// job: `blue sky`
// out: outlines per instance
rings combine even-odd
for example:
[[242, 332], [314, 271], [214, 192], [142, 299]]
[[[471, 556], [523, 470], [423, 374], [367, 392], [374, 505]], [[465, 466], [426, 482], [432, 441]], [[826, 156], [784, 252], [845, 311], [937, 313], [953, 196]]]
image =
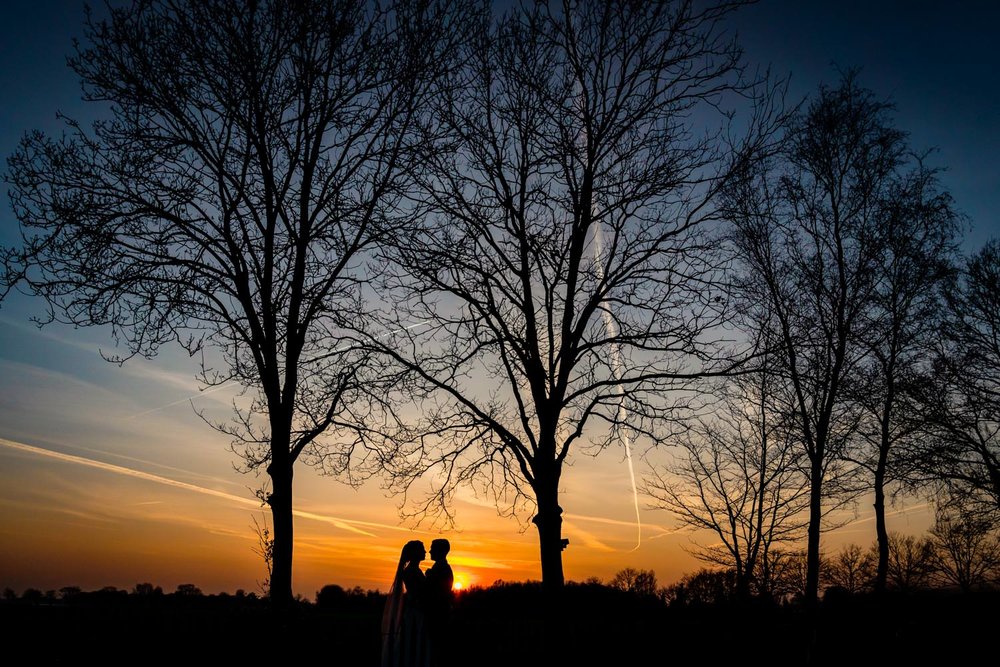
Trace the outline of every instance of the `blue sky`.
[[[121, 368], [102, 361], [97, 349], [112, 349], [107, 332], [54, 326], [39, 332], [27, 319], [42, 312], [42, 303], [16, 294], [0, 307], [0, 586], [131, 585], [142, 579], [169, 586], [192, 581], [206, 590], [252, 589], [260, 567], [251, 551], [250, 506], [217, 494], [248, 498], [258, 481], [235, 473], [226, 441], [196, 418], [186, 398], [223, 417], [232, 392], [199, 395], [193, 362], [177, 350], [166, 350], [154, 360], [135, 359]], [[966, 248], [972, 250], [1000, 232], [1000, 85], [1000, 57], [994, 47], [1000, 2], [781, 2], [765, 0], [743, 10], [733, 19], [750, 62], [791, 76], [790, 99], [805, 97], [822, 81], [836, 84], [837, 68], [862, 67], [861, 83], [896, 101], [898, 126], [910, 132], [914, 149], [938, 148], [930, 163], [946, 168], [943, 181], [971, 222]], [[0, 155], [9, 155], [26, 129], [59, 132], [56, 110], [85, 121], [92, 113], [80, 103], [77, 82], [64, 63], [75, 35], [81, 35], [82, 4], [73, 0], [7, 0], [0, 10]], [[296, 477], [299, 508], [315, 516], [299, 518], [295, 589], [309, 595], [326, 582], [386, 587], [399, 546], [410, 537], [398, 523], [395, 500], [385, 498], [375, 482], [356, 491], [302, 469]], [[683, 550], [688, 538], [672, 533], [668, 516], [644, 510], [645, 546], [635, 552], [627, 469], [620, 456], [610, 451], [596, 461], [582, 456], [566, 474], [567, 533], [574, 546], [565, 553], [569, 577], [609, 576], [623, 566], [655, 568], [665, 582], [696, 566]], [[537, 577], [534, 532], [503, 518], [468, 495], [459, 508], [459, 526], [476, 530], [450, 536], [469, 581]], [[832, 540], [870, 542], [869, 510], [860, 506], [857, 521]], [[927, 523], [917, 502], [892, 517], [896, 530], [922, 530]], [[5, 198], [0, 204], [0, 244], [16, 243], [17, 226]], [[369, 536], [334, 525], [340, 519], [354, 520]], [[192, 485], [217, 493], [192, 492]]]
[[964, 247], [971, 251], [992, 237], [1000, 236], [1000, 71], [1000, 53], [997, 49], [997, 27], [1000, 22], [1000, 3], [983, 0], [958, 2], [853, 0], [831, 2], [764, 0], [740, 11], [735, 22], [749, 61], [771, 66], [774, 74], [791, 75], [790, 98], [795, 101], [814, 91], [819, 82], [837, 84], [837, 68], [861, 67], [861, 83], [897, 105], [897, 126], [910, 133], [911, 148], [919, 152], [936, 148], [929, 164], [947, 169], [941, 178], [972, 225]]

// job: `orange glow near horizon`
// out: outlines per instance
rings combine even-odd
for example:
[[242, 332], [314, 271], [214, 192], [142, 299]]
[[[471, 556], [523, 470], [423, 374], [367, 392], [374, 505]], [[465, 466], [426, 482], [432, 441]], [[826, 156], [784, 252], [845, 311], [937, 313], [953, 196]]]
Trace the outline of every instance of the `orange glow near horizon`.
[[[257, 581], [263, 578], [262, 565], [251, 549], [256, 545], [250, 519], [263, 516], [245, 484], [242, 496], [237, 485], [222, 479], [202, 479], [173, 468], [161, 474], [139, 469], [135, 462], [110, 463], [85, 450], [71, 453], [0, 437], [0, 557], [0, 587], [56, 589], [72, 585], [91, 589], [111, 585], [126, 589], [146, 580], [169, 591], [182, 583], [193, 583], [206, 592], [255, 590]], [[433, 540], [439, 533], [410, 529], [397, 523], [395, 504], [372, 488], [345, 491], [353, 497], [335, 504], [320, 497], [321, 492], [345, 493], [344, 488], [302, 470], [296, 478], [297, 496], [294, 580], [295, 591], [311, 598], [327, 582], [386, 591], [391, 583], [402, 544], [411, 539]], [[456, 590], [503, 581], [539, 580], [536, 535], [497, 515], [495, 508], [460, 495], [460, 525], [446, 533], [453, 544], [449, 559], [456, 573]], [[626, 565], [662, 568], [662, 563], [617, 562], [625, 555], [632, 526], [626, 521], [567, 514], [566, 533], [577, 548], [568, 552], [566, 566], [569, 578], [607, 577]], [[617, 549], [608, 544], [614, 539], [621, 543]]]
[[[206, 427], [189, 403], [215, 421], [228, 420], [234, 391], [201, 392], [189, 373], [190, 361], [181, 351], [164, 349], [156, 360], [132, 359], [123, 368], [106, 364], [97, 353], [105, 339], [96, 329], [63, 335], [58, 327], [40, 330], [0, 317], [0, 340], [7, 355], [0, 358], [0, 410], [0, 492], [0, 587], [54, 589], [72, 585], [95, 590], [111, 584], [125, 590], [147, 581], [168, 590], [189, 582], [208, 592], [254, 591], [264, 574], [251, 521], [263, 514], [253, 494], [265, 478], [235, 473], [228, 438]], [[465, 586], [540, 579], [537, 534], [525, 515], [518, 521], [499, 516], [494, 505], [462, 489], [455, 496], [456, 525], [443, 528], [400, 523], [397, 498], [384, 496], [376, 479], [355, 490], [302, 465], [295, 471], [295, 529], [293, 591], [311, 599], [325, 584], [388, 590], [403, 546], [409, 540], [448, 536], [453, 546], [448, 558]], [[644, 550], [631, 554], [635, 536], [627, 471], [611, 457], [581, 457], [563, 477], [564, 534], [572, 543], [563, 556], [567, 579], [610, 578], [621, 567], [655, 568], [661, 580], [671, 580], [695, 565], [681, 547], [688, 538], [674, 533], [664, 514], [644, 516]]]
[[[0, 437], [0, 587], [54, 589], [73, 585], [95, 590], [110, 584], [126, 590], [146, 581], [170, 591], [183, 583], [193, 583], [207, 593], [255, 589], [263, 576], [261, 560], [252, 552], [256, 539], [250, 525], [258, 504], [225, 479], [187, 481]], [[410, 529], [395, 522], [393, 500], [381, 497], [375, 489], [349, 490], [353, 498], [335, 502], [321, 493], [346, 492], [326, 478], [301, 474], [296, 477], [298, 493], [294, 572], [294, 590], [310, 599], [326, 583], [387, 591], [395, 571], [401, 546], [411, 538], [430, 542], [438, 533]], [[624, 519], [567, 513], [564, 526], [571, 545], [564, 555], [566, 578], [579, 581], [594, 576], [607, 580], [622, 567], [654, 569], [663, 585], [702, 565], [684, 551], [691, 537], [649, 522], [642, 550], [633, 554], [634, 525], [627, 520], [627, 494], [621, 503]], [[536, 537], [479, 501], [459, 501], [465, 527], [445, 533], [451, 541], [456, 592], [498, 581], [539, 580]], [[843, 529], [841, 543], [862, 541], [855, 534], [871, 532], [866, 518], [859, 518]], [[904, 510], [894, 520], [911, 520]], [[568, 501], [583, 498], [567, 492]]]

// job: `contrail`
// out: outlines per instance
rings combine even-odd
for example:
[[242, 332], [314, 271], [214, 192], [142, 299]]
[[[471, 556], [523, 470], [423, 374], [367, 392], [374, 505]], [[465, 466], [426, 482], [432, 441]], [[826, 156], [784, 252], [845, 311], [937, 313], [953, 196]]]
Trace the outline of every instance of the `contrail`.
[[[621, 426], [621, 439], [625, 450], [632, 490], [637, 532], [637, 543], [629, 552], [635, 551], [641, 547], [642, 527], [639, 505], [638, 495], [631, 449], [631, 440], [626, 423], [627, 413], [623, 397], [618, 406], [617, 420]], [[602, 316], [608, 337], [611, 341], [611, 361], [612, 371], [615, 379], [621, 379], [622, 362], [620, 345], [614, 342], [614, 337], [619, 333], [611, 312], [611, 304], [603, 301]], [[604, 244], [602, 225], [600, 221], [593, 218], [593, 207], [591, 207], [591, 218], [594, 228], [594, 266], [598, 281], [598, 287], [605, 280], [605, 273], [603, 264]], [[581, 133], [580, 141], [585, 146], [588, 138], [585, 127]], [[579, 92], [576, 100], [580, 101]], [[576, 83], [574, 87], [580, 85]]]
[[[63, 462], [72, 463], [172, 487], [219, 498], [247, 506], [260, 508], [259, 501], [145, 472], [88, 458], [67, 454], [6, 439], [0, 437], [0, 444], [9, 448], [58, 460]], [[293, 509], [293, 514], [299, 517], [327, 523], [343, 530], [368, 537], [377, 537], [377, 535], [357, 527], [362, 526], [397, 531], [410, 532], [405, 528], [366, 521], [347, 519]]]
[[[221, 384], [174, 401], [121, 418], [125, 421], [135, 419], [182, 403], [194, 401], [194, 399], [229, 387], [238, 386], [238, 383], [234, 381], [228, 381]], [[424, 321], [418, 323], [382, 333], [376, 338], [382, 338], [389, 335], [428, 324], [430, 322]], [[330, 356], [345, 349], [342, 345], [329, 353], [319, 355], [303, 360], [303, 364]]]
[[[583, 515], [571, 513], [565, 513], [562, 515], [566, 518], [578, 521], [590, 522], [616, 526], [634, 526], [635, 522], [596, 516]], [[643, 525], [648, 529], [654, 529], [663, 532], [671, 532], [676, 530], [673, 528], [667, 528], [660, 525], [647, 523]]]
[[152, 408], [143, 411], [123, 418], [121, 419], [124, 421], [135, 419], [179, 404], [192, 401], [195, 398], [237, 385], [236, 382], [230, 381], [210, 388], [193, 395], [189, 396]]
[[[627, 414], [623, 397], [618, 406], [618, 421], [621, 426], [621, 438], [625, 450], [631, 484], [636, 521], [637, 533], [637, 544], [629, 551], [635, 551], [641, 547], [642, 529], [638, 495], [631, 449], [631, 440], [626, 422]], [[612, 371], [616, 379], [620, 379], [622, 375], [622, 362], [620, 345], [613, 340], [619, 334], [610, 309], [610, 304], [604, 304], [602, 315], [608, 338], [612, 340], [611, 347], [611, 361]], [[602, 227], [600, 221], [594, 221], [594, 263], [599, 285], [603, 282], [605, 275], [603, 263], [604, 248]]]
[[[885, 514], [886, 518], [903, 515], [914, 511], [924, 509], [933, 505], [929, 502], [925, 502], [900, 509], [895, 511], [889, 512]], [[847, 523], [832, 531], [834, 533], [845, 528], [859, 524], [875, 521], [876, 517], [873, 515], [868, 517], [858, 518]]]

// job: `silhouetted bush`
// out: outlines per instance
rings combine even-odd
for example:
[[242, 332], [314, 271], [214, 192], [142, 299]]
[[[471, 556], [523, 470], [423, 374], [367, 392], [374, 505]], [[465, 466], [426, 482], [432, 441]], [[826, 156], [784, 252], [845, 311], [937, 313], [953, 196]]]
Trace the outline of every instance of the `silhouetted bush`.
[[384, 604], [385, 596], [377, 591], [365, 590], [358, 586], [348, 590], [336, 584], [328, 584], [316, 593], [316, 606], [320, 611], [354, 615], [375, 614], [380, 615]]
[[826, 562], [826, 567], [822, 574], [828, 587], [839, 587], [849, 594], [855, 594], [871, 590], [876, 576], [877, 556], [877, 548], [866, 550], [855, 544], [851, 544], [844, 547], [837, 555]]
[[202, 591], [194, 584], [187, 583], [178, 585], [174, 595], [183, 597], [200, 596], [202, 595]]
[[159, 596], [163, 595], [163, 591], [161, 587], [157, 586], [154, 587], [152, 583], [137, 583], [132, 592], [133, 595], [146, 597], [155, 595]]
[[724, 604], [734, 599], [736, 595], [736, 579], [735, 572], [731, 570], [713, 570], [705, 568], [691, 574], [684, 575], [680, 581], [661, 590], [660, 597], [663, 601], [672, 606], [694, 605], [698, 606]]
[[316, 593], [316, 604], [322, 608], [335, 608], [344, 605], [347, 599], [347, 593], [341, 586], [334, 584], [328, 584]]
[[61, 599], [67, 601], [71, 600], [82, 593], [81, 588], [77, 586], [68, 586], [60, 589], [60, 595]]
[[653, 596], [657, 595], [657, 582], [654, 570], [638, 570], [631, 568], [625, 568], [616, 573], [608, 585], [613, 588], [638, 595]]
[[40, 590], [33, 588], [28, 588], [23, 591], [20, 599], [25, 602], [34, 603], [40, 602], [43, 598], [43, 594]]

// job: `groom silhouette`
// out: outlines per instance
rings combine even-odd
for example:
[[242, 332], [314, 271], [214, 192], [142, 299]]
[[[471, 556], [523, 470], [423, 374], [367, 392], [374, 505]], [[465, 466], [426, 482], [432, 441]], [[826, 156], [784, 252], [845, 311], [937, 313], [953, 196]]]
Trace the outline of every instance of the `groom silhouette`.
[[425, 603], [425, 620], [434, 664], [441, 664], [448, 643], [445, 635], [451, 610], [453, 596], [452, 591], [454, 580], [452, 569], [448, 563], [447, 556], [450, 550], [450, 542], [446, 539], [436, 539], [431, 543], [430, 556], [434, 563], [425, 573], [424, 599]]

